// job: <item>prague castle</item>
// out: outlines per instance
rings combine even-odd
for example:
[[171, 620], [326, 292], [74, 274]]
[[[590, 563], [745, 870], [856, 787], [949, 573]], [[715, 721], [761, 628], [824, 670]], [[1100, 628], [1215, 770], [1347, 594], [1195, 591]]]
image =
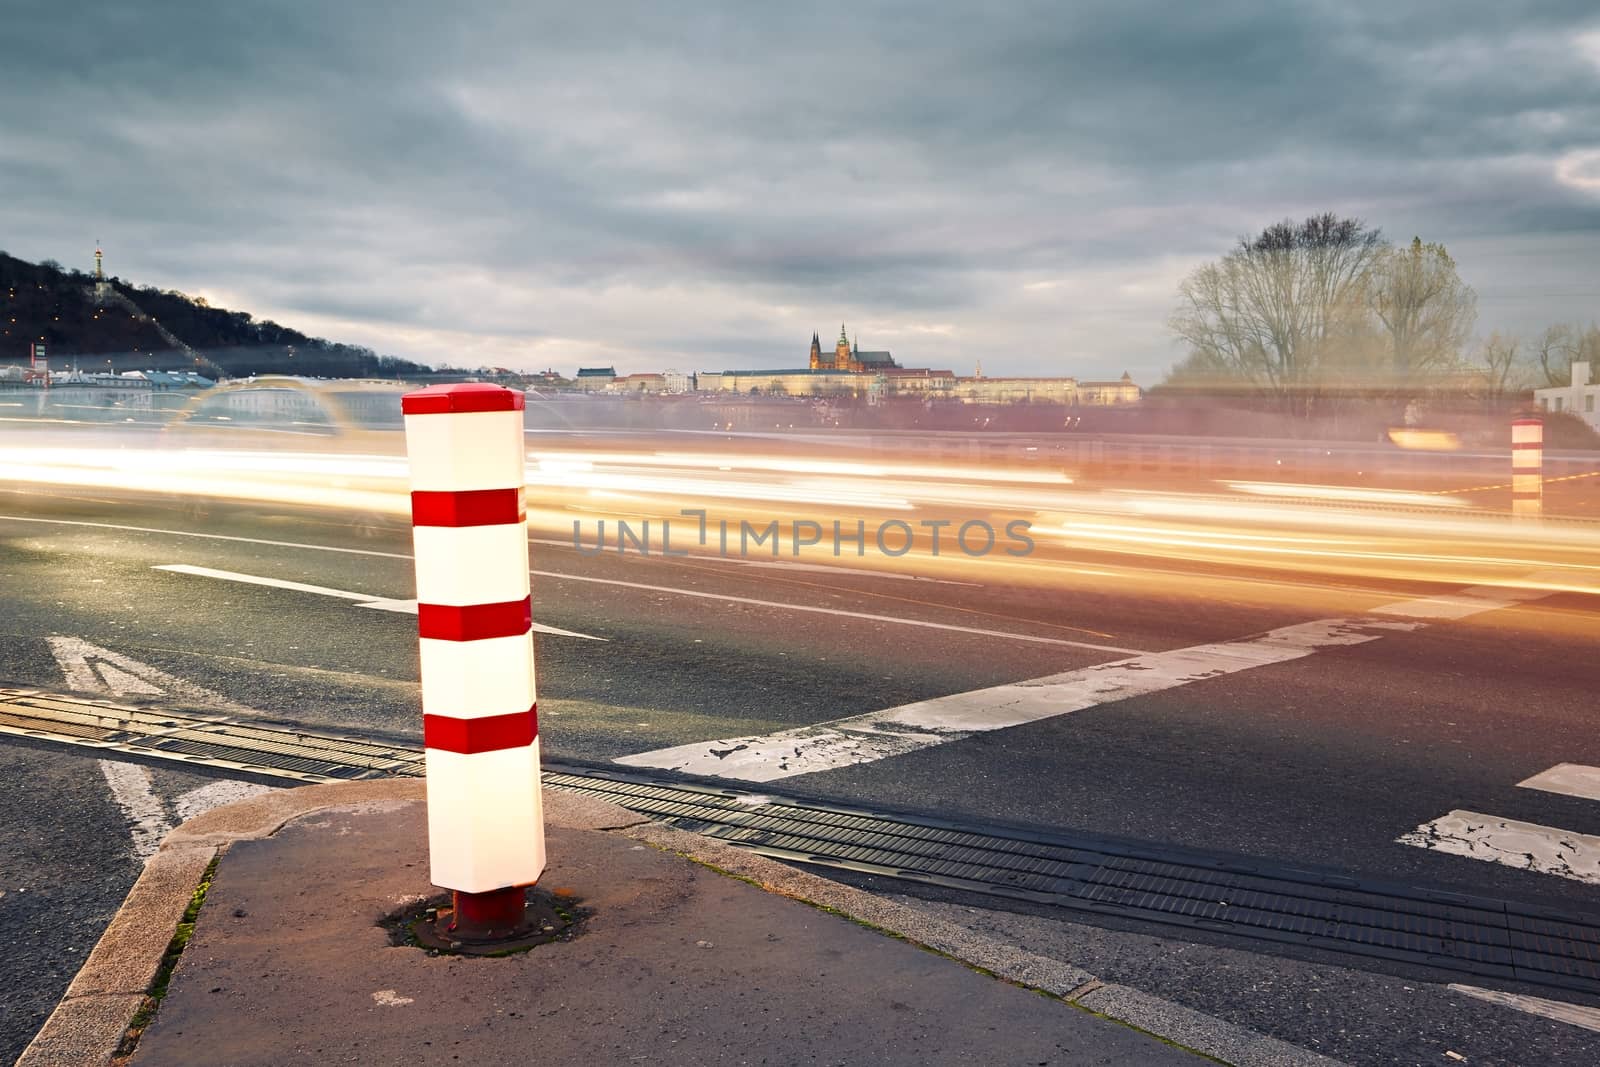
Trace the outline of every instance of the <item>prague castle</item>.
[[843, 325], [833, 349], [823, 350], [818, 332], [811, 337], [807, 368], [706, 371], [691, 375], [634, 374], [619, 378], [612, 368], [583, 368], [578, 373], [580, 391], [631, 394], [709, 392], [764, 396], [861, 398], [875, 403], [890, 397], [913, 397], [973, 404], [1052, 403], [1073, 406], [1112, 406], [1138, 403], [1142, 392], [1128, 374], [1112, 381], [1081, 381], [1072, 377], [985, 377], [980, 364], [973, 377], [958, 376], [949, 369], [909, 368], [900, 366], [888, 351], [863, 351], [851, 341]]
[[845, 327], [841, 325], [840, 336], [832, 353], [825, 356], [822, 351], [818, 334], [814, 332], [811, 341], [809, 370], [814, 371], [841, 371], [851, 373], [867, 373], [899, 368], [888, 351], [878, 351], [860, 352], [858, 346], [851, 344], [847, 339]]

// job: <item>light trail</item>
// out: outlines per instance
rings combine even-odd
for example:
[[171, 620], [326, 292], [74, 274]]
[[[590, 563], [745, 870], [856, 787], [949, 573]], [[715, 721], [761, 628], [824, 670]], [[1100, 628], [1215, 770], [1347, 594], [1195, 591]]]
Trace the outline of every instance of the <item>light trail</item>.
[[[815, 442], [742, 438], [743, 452], [625, 448], [608, 452], [609, 437], [594, 435], [561, 449], [542, 443], [526, 455], [529, 530], [557, 544], [581, 544], [615, 554], [617, 522], [657, 539], [671, 521], [674, 545], [704, 559], [764, 562], [1020, 587], [1064, 588], [1091, 578], [1120, 583], [1173, 574], [1174, 563], [1203, 571], [1226, 566], [1260, 573], [1281, 584], [1301, 575], [1516, 586], [1530, 572], [1556, 575], [1539, 588], [1592, 593], [1600, 583], [1600, 523], [1520, 523], [1473, 511], [1435, 491], [1250, 480], [1197, 481], [1192, 489], [1152, 488], [1130, 473], [1126, 485], [1086, 485], [1071, 471], [1025, 462], [938, 466], [913, 456], [847, 458]], [[329, 440], [325, 447], [278, 449], [250, 430], [230, 431], [241, 447], [219, 447], [208, 429], [201, 447], [157, 447], [118, 428], [89, 433], [36, 426], [0, 439], [0, 483], [109, 490], [159, 497], [204, 498], [311, 507], [402, 524], [409, 511], [407, 470], [398, 433], [369, 433]], [[988, 552], [964, 551], [956, 536], [964, 525], [982, 547], [983, 523], [997, 535]], [[1032, 552], [1008, 555], [1007, 523], [1020, 523], [1032, 541]], [[774, 523], [778, 536], [746, 546], [745, 525], [762, 532]], [[701, 542], [687, 509], [706, 512], [708, 540]], [[596, 539], [601, 519], [607, 520], [607, 541]], [[859, 523], [866, 544], [850, 543]], [[729, 549], [722, 549], [722, 524], [728, 524]], [[832, 543], [834, 522], [847, 540]]]

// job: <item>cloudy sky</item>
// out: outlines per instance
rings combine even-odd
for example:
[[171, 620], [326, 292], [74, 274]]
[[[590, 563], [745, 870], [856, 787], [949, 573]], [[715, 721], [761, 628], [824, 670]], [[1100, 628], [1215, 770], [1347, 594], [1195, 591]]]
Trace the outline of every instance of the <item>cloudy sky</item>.
[[1430, 0], [923, 2], [781, 3], [297, 0], [30, 3], [6, 0], [0, 91], [0, 249], [88, 268], [98, 238], [113, 272], [136, 283], [181, 289], [303, 330], [434, 363], [691, 370], [802, 365], [813, 329], [829, 344], [843, 319], [865, 348], [890, 348], [903, 365], [1108, 377], [1128, 370], [1149, 385], [1180, 356], [1164, 325], [1182, 276], [1267, 222], [1327, 210], [1361, 216], [1393, 238], [1444, 241], [1481, 298], [1478, 328], [1533, 332], [1554, 321], [1600, 319], [1600, 11], [1593, 2]]

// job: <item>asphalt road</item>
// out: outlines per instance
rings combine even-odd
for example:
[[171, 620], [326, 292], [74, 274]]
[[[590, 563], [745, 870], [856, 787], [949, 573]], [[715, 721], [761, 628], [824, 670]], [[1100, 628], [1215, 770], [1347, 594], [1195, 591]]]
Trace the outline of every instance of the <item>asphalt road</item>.
[[[1371, 640], [1223, 673], [863, 763], [785, 777], [763, 788], [862, 804], [1101, 833], [1342, 869], [1357, 874], [1600, 914], [1600, 884], [1396, 843], [1399, 836], [1457, 809], [1600, 837], [1600, 802], [1517, 785], [1558, 764], [1600, 765], [1593, 715], [1600, 689], [1600, 598], [1560, 592], [1460, 618], [1384, 630]], [[536, 622], [598, 639], [542, 634], [538, 639], [541, 738], [551, 759], [601, 762], [720, 739], [774, 734], [1151, 653], [1197, 648], [1458, 591], [1432, 583], [1274, 573], [1074, 550], [1060, 561], [1082, 565], [1069, 586], [1034, 587], [969, 567], [958, 584], [859, 571], [577, 553], [569, 545], [534, 544]], [[412, 595], [409, 539], [404, 528], [280, 506], [214, 503], [203, 510], [109, 491], [0, 491], [0, 685], [90, 689], [199, 706], [222, 699], [272, 718], [418, 740], [415, 616], [359, 606], [363, 600], [159, 568], [192, 567], [397, 601]], [[15, 1053], [53, 1002], [137, 872], [137, 840], [98, 760], [0, 743], [0, 813], [16, 828], [0, 849], [0, 912], [20, 942], [0, 980], [26, 995], [6, 1012], [0, 1054]], [[1255, 1026], [1275, 1011], [1293, 1040], [1351, 1054], [1379, 1049], [1403, 1062], [1439, 1062], [1448, 1041], [1395, 1031], [1352, 1046], [1339, 1012], [1318, 1024], [1293, 1004], [1318, 974], [1346, 973], [1352, 962], [1255, 956], [1261, 946], [1239, 946], [1282, 978], [1246, 1011]], [[1473, 1062], [1516, 1062], [1517, 1046], [1591, 1061], [1590, 1032], [1489, 1006], [1467, 1006], [1483, 1051]], [[149, 785], [167, 819], [204, 780], [158, 770]], [[1391, 1019], [1404, 1019], [1404, 980], [1381, 975], [1358, 982]], [[1193, 972], [1183, 986], [1212, 1010], [1229, 1002], [1225, 978]], [[1023, 941], [1045, 937], [992, 920]]]

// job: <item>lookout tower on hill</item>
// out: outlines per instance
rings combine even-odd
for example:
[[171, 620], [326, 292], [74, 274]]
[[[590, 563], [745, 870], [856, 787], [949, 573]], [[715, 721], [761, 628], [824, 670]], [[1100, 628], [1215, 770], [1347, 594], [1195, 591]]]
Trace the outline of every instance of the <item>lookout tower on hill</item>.
[[110, 287], [103, 270], [103, 252], [98, 243], [94, 255], [95, 260], [94, 281], [94, 294], [97, 302], [104, 302], [110, 293]]

